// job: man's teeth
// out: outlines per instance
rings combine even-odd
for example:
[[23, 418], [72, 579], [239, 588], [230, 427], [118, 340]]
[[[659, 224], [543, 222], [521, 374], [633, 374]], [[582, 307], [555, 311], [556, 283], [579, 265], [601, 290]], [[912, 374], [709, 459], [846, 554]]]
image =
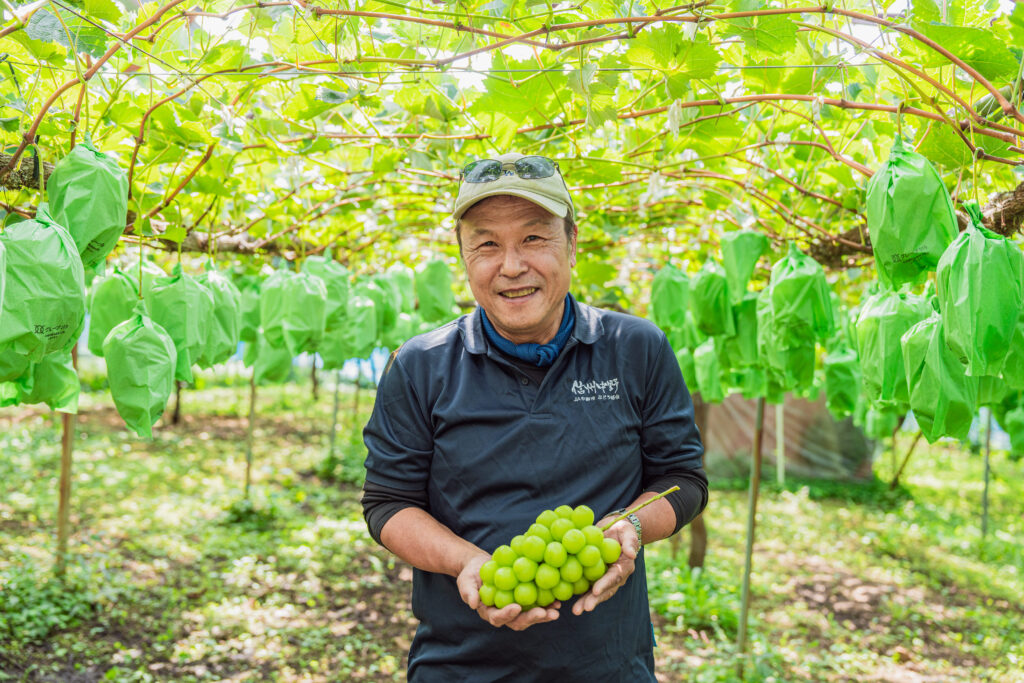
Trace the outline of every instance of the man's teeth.
[[525, 289], [503, 292], [502, 295], [507, 298], [518, 298], [522, 297], [527, 296], [537, 291], [537, 288], [529, 288]]

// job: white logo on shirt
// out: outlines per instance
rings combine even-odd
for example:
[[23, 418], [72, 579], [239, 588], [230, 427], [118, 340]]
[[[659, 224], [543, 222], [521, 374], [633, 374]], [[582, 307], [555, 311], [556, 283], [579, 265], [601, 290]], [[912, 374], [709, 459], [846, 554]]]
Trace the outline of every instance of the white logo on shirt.
[[618, 377], [609, 379], [584, 381], [578, 380], [574, 380], [570, 389], [574, 395], [574, 402], [585, 402], [603, 400], [620, 400]]

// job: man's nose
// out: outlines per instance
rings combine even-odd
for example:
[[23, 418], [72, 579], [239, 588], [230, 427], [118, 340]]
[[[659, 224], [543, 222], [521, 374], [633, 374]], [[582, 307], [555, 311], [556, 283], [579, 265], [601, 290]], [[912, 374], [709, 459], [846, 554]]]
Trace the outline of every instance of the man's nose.
[[526, 261], [518, 247], [510, 247], [504, 250], [502, 262], [501, 273], [504, 277], [513, 278], [523, 274], [528, 268]]

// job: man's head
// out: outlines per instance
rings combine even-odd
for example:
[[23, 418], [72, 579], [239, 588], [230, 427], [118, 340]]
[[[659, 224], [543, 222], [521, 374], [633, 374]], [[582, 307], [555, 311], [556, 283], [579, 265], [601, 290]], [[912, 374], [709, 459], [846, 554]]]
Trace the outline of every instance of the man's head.
[[564, 299], [571, 282], [571, 271], [575, 264], [576, 229], [571, 201], [566, 186], [553, 162], [542, 158], [507, 154], [482, 167], [476, 162], [467, 166], [455, 206], [456, 228], [470, 286], [477, 301], [486, 311], [489, 319], [500, 334], [517, 343], [546, 343], [554, 336], [561, 321]]

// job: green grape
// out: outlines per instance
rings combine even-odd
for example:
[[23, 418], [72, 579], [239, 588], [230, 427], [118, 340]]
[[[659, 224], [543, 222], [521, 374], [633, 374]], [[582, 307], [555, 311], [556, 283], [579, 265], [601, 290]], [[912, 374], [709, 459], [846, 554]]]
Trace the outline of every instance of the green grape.
[[594, 545], [587, 545], [576, 554], [577, 558], [584, 567], [592, 566], [602, 561], [601, 553], [599, 547]]
[[555, 508], [554, 512], [559, 518], [563, 518], [570, 519], [572, 514], [573, 510], [571, 506], [563, 504]]
[[494, 607], [501, 609], [514, 602], [515, 601], [513, 592], [510, 590], [496, 590], [494, 597]]
[[532, 582], [524, 582], [516, 586], [514, 590], [514, 598], [517, 603], [524, 607], [524, 610], [533, 605], [537, 602], [538, 594], [537, 588]]
[[479, 574], [481, 579], [484, 584], [493, 583], [494, 574], [499, 565], [492, 559], [487, 561], [481, 566]]
[[603, 576], [607, 568], [603, 561], [599, 561], [597, 564], [583, 568], [583, 577], [590, 581], [595, 581]]
[[518, 582], [515, 573], [511, 567], [500, 567], [495, 571], [494, 580], [494, 585], [500, 590], [506, 590], [511, 591]]
[[580, 595], [588, 591], [590, 587], [591, 583], [584, 577], [573, 583], [572, 585], [573, 595]]
[[479, 596], [482, 603], [487, 606], [494, 606], [497, 589], [493, 584], [485, 583], [479, 588]]
[[496, 548], [491, 558], [496, 562], [498, 566], [505, 567], [510, 567], [518, 556], [518, 554], [508, 545], [502, 545]]
[[538, 563], [543, 561], [544, 554], [548, 541], [537, 535], [528, 535], [522, 544], [522, 555]]
[[544, 562], [553, 567], [558, 568], [564, 564], [567, 558], [567, 554], [564, 547], [556, 541], [553, 541], [547, 545], [544, 556]]
[[557, 600], [565, 601], [571, 598], [573, 594], [573, 584], [563, 581], [559, 581], [551, 591]]
[[548, 589], [543, 589], [539, 588], [537, 592], [537, 604], [542, 607], [546, 607], [555, 601], [555, 597], [552, 591]]
[[576, 528], [581, 529], [594, 524], [595, 515], [592, 509], [585, 505], [579, 505], [572, 511], [571, 518]]
[[523, 555], [522, 544], [526, 537], [523, 535], [517, 535], [512, 538], [509, 544], [512, 550], [518, 555]]
[[550, 589], [556, 586], [560, 579], [560, 573], [558, 569], [545, 563], [540, 565], [537, 569], [534, 579], [537, 586], [542, 589]]
[[550, 531], [551, 535], [555, 541], [561, 541], [567, 532], [574, 529], [572, 521], [566, 518], [560, 517], [553, 522], [550, 527]]
[[577, 558], [569, 556], [565, 563], [560, 569], [560, 575], [563, 580], [572, 583], [576, 581], [583, 575], [584, 571], [583, 567]]
[[561, 539], [562, 544], [568, 553], [575, 554], [582, 550], [586, 543], [586, 539], [582, 531], [574, 528], [567, 530]]
[[550, 524], [559, 516], [552, 510], [545, 510], [536, 517], [536, 523], [546, 527], [550, 527]]
[[529, 528], [526, 533], [527, 536], [536, 536], [541, 538], [546, 543], [551, 542], [553, 539], [550, 532], [549, 527], [539, 523], [534, 523]]
[[582, 531], [588, 545], [600, 546], [600, 545], [604, 538], [604, 534], [599, 527], [592, 525], [583, 528]]
[[600, 548], [602, 559], [606, 564], [612, 564], [621, 556], [621, 546], [614, 538], [605, 538]]
[[538, 564], [530, 558], [524, 556], [518, 558], [514, 563], [512, 569], [517, 579], [521, 582], [526, 582], [533, 581], [535, 577], [538, 568]]

